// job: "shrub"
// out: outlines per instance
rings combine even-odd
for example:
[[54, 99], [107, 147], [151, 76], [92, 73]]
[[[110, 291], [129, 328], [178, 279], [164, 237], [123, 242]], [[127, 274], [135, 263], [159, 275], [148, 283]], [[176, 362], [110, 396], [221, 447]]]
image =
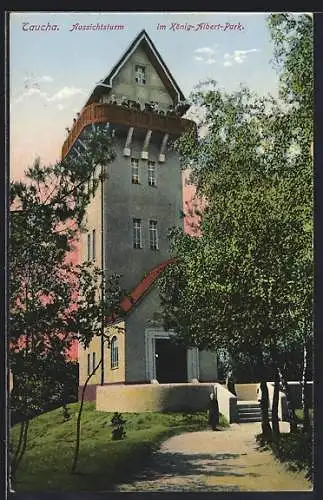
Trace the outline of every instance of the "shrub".
[[124, 426], [126, 422], [123, 418], [121, 413], [115, 412], [111, 420], [111, 424], [113, 428], [112, 431], [112, 440], [120, 440], [125, 438], [126, 436], [126, 432], [124, 428]]

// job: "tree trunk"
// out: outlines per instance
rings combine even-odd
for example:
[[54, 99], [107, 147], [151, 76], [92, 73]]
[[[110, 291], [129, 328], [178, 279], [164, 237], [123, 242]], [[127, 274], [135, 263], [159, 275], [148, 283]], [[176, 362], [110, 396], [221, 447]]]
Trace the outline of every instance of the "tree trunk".
[[291, 399], [290, 392], [287, 379], [286, 378], [283, 373], [279, 368], [278, 371], [281, 383], [287, 399], [288, 409], [290, 428], [290, 432], [294, 433], [297, 432], [297, 421], [294, 406]]
[[13, 462], [11, 470], [11, 474], [12, 478], [14, 478], [22, 459], [25, 453], [27, 445], [28, 437], [29, 420], [26, 421], [21, 424], [25, 424], [22, 427], [21, 432], [21, 436], [22, 438], [20, 442], [19, 452], [16, 455]]
[[71, 472], [73, 474], [77, 473], [76, 472], [78, 459], [79, 457], [80, 442], [81, 426], [81, 420], [84, 403], [85, 392], [88, 384], [91, 378], [95, 373], [100, 366], [102, 362], [102, 357], [101, 359], [95, 368], [90, 374], [87, 378], [83, 387], [82, 392], [81, 400], [77, 420], [76, 442], [75, 446], [74, 457]]
[[262, 432], [263, 438], [267, 441], [271, 441], [272, 439], [272, 430], [270, 424], [268, 411], [269, 409], [269, 397], [268, 392], [267, 381], [265, 380], [261, 380], [260, 386], [261, 390], [261, 400], [262, 422]]
[[11, 465], [12, 463], [12, 470], [16, 469], [15, 468], [15, 464], [20, 453], [21, 448], [22, 446], [24, 430], [25, 425], [25, 421], [22, 421], [20, 425], [20, 429], [19, 438], [16, 450], [15, 451], [12, 456]]
[[272, 407], [272, 425], [273, 437], [275, 441], [278, 441], [280, 437], [279, 418], [278, 413], [279, 397], [280, 383], [280, 379], [278, 369], [276, 366], [275, 368], [274, 389]]
[[309, 406], [307, 381], [308, 383], [308, 348], [305, 342], [303, 349], [303, 370], [301, 386], [302, 388], [302, 398], [303, 420], [303, 432], [309, 432], [311, 426], [310, 425]]

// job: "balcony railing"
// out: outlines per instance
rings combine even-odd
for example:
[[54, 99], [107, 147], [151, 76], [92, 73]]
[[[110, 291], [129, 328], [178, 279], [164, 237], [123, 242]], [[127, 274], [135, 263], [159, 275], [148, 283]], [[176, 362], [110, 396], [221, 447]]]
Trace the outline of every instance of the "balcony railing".
[[130, 127], [141, 128], [177, 136], [179, 136], [187, 129], [196, 126], [191, 120], [184, 119], [178, 116], [161, 115], [154, 112], [142, 111], [135, 109], [113, 104], [102, 104], [94, 103], [84, 108], [78, 119], [76, 120], [65, 141], [62, 148], [62, 159], [68, 154], [75, 142], [86, 127], [92, 124], [108, 122], [112, 124], [122, 124]]

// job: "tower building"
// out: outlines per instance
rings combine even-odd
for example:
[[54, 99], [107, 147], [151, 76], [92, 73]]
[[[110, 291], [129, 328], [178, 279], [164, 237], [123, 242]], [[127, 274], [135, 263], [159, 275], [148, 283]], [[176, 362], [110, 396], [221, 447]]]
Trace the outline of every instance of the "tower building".
[[180, 348], [171, 341], [172, 332], [164, 331], [161, 320], [159, 297], [155, 282], [160, 273], [170, 262], [168, 229], [175, 226], [183, 227], [183, 184], [178, 154], [170, 146], [171, 142], [195, 124], [183, 117], [188, 108], [183, 93], [147, 33], [143, 30], [137, 36], [106, 77], [97, 84], [74, 123], [63, 145], [62, 152], [63, 158], [78, 146], [87, 127], [103, 123], [114, 131], [116, 159], [104, 168], [106, 176], [88, 208], [86, 217], [88, 232], [82, 235], [80, 254], [82, 261], [91, 260], [104, 268], [107, 275], [114, 273], [122, 275], [121, 286], [130, 293], [132, 299], [124, 303], [127, 313], [113, 335], [110, 348], [101, 344], [99, 337], [92, 341], [88, 349], [79, 348], [80, 379], [78, 384], [82, 387], [88, 375], [103, 353], [103, 365], [92, 378], [87, 390], [87, 399], [95, 399], [96, 385], [119, 384], [207, 382], [217, 380], [216, 353]]

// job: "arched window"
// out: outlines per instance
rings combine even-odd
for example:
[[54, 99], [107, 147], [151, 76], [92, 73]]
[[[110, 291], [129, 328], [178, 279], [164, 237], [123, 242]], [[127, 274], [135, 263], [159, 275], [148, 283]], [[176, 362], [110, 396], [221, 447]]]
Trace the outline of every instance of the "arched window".
[[118, 368], [119, 363], [118, 348], [118, 341], [116, 336], [113, 336], [111, 340], [111, 369]]

